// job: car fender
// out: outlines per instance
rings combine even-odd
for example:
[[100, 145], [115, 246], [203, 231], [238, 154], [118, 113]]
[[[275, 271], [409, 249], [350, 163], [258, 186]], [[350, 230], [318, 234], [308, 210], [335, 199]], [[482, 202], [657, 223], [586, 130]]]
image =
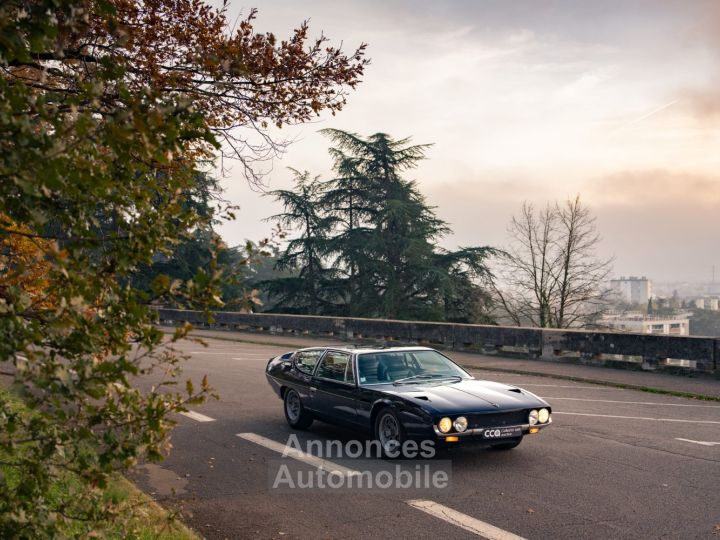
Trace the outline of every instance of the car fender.
[[526, 395], [532, 397], [538, 401], [538, 405], [535, 407], [544, 407], [549, 408], [550, 404], [544, 399], [538, 396], [534, 393], [529, 391], [524, 388], [521, 388], [522, 392]]
[[380, 410], [385, 407], [391, 407], [400, 418], [405, 426], [408, 422], [414, 425], [432, 425], [432, 415], [416, 404], [400, 397], [391, 398], [387, 397], [376, 400], [372, 405], [370, 417], [371, 427], [374, 427], [375, 418]]
[[396, 413], [398, 410], [398, 408], [394, 402], [394, 401], [388, 398], [380, 398], [374, 402], [371, 408], [370, 416], [370, 420], [371, 428], [373, 428], [375, 424], [375, 420], [377, 415], [382, 408], [389, 407], [393, 409]]

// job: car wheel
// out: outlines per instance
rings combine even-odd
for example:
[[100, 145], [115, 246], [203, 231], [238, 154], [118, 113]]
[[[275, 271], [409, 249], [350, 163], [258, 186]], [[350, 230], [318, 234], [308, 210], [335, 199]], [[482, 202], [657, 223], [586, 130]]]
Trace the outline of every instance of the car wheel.
[[295, 429], [306, 429], [312, 424], [313, 420], [312, 416], [304, 409], [299, 394], [293, 389], [289, 389], [285, 392], [284, 401], [284, 410], [286, 419], [289, 425]]
[[401, 456], [401, 448], [406, 439], [404, 428], [395, 412], [389, 408], [385, 408], [379, 412], [375, 420], [374, 430], [376, 439], [380, 444], [383, 457], [390, 458], [397, 458]]
[[522, 438], [521, 438], [508, 442], [491, 446], [491, 449], [503, 451], [504, 450], [510, 450], [515, 448], [522, 442]]

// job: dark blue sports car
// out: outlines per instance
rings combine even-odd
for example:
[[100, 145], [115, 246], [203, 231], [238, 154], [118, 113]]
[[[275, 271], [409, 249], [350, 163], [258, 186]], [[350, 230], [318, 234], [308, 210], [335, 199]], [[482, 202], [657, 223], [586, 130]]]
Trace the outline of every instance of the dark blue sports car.
[[289, 352], [269, 360], [266, 371], [269, 383], [284, 402], [285, 417], [290, 426], [297, 429], [307, 429], [315, 419], [371, 431], [384, 447], [410, 440], [422, 441], [431, 440], [440, 445], [474, 442], [500, 449], [516, 448], [526, 434], [536, 433], [551, 423], [551, 408], [547, 402], [523, 389], [495, 382], [476, 379], [440, 352], [424, 347], [370, 348], [318, 347]]

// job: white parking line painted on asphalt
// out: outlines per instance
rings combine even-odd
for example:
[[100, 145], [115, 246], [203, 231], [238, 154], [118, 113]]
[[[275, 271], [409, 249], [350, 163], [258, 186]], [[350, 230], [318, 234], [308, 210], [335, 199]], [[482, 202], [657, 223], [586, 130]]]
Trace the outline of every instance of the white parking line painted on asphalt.
[[720, 421], [700, 420], [675, 419], [665, 418], [638, 417], [632, 416], [609, 415], [586, 413], [562, 412], [553, 411], [552, 415], [570, 415], [577, 416], [598, 417], [620, 419], [627, 419], [651, 421], [672, 422], [681, 423], [704, 424], [713, 424], [720, 425]]
[[617, 388], [598, 386], [589, 386], [567, 385], [539, 384], [529, 383], [521, 383], [514, 383], [515, 386], [519, 386], [524, 387], [524, 386], [533, 387], [544, 387], [559, 388], [580, 389], [603, 390], [617, 390]]
[[587, 402], [614, 403], [621, 404], [646, 405], [659, 406], [689, 407], [712, 408], [720, 410], [720, 405], [689, 404], [654, 402], [639, 402], [633, 401], [611, 400], [591, 399], [566, 397], [546, 396], [542, 396], [542, 399], [549, 400], [565, 400]]
[[693, 440], [681, 438], [675, 438], [675, 440], [706, 446], [711, 446], [720, 445], [720, 442], [700, 441]]
[[465, 369], [471, 371], [496, 374], [498, 373], [505, 377], [523, 377], [528, 376], [525, 374], [515, 373], [497, 372], [497, 371], [464, 365]]
[[352, 476], [360, 474], [360, 471], [354, 470], [335, 463], [304, 452], [294, 447], [283, 444], [254, 433], [239, 433], [235, 436], [254, 443], [284, 455], [309, 464], [318, 468], [329, 472], [347, 476]]
[[405, 502], [411, 506], [426, 513], [459, 527], [488, 540], [525, 540], [524, 538], [494, 526], [490, 524], [471, 517], [432, 501], [424, 500], [409, 500]]
[[188, 411], [186, 412], [180, 412], [180, 414], [199, 422], [210, 422], [215, 421], [215, 419], [197, 412], [193, 411]]
[[212, 351], [207, 351], [201, 350], [199, 351], [184, 351], [185, 353], [190, 354], [194, 354], [213, 355], [226, 355], [235, 351], [220, 352]]

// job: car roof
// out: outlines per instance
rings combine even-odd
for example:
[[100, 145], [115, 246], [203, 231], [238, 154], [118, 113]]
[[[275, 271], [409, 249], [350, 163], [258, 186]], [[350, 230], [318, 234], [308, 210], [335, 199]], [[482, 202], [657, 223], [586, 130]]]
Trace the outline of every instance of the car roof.
[[387, 352], [398, 352], [421, 351], [434, 351], [434, 349], [428, 347], [418, 346], [392, 347], [367, 347], [348, 345], [340, 345], [336, 346], [321, 346], [298, 349], [298, 352], [304, 351], [323, 350], [332, 350], [346, 352], [352, 354], [367, 354]]

